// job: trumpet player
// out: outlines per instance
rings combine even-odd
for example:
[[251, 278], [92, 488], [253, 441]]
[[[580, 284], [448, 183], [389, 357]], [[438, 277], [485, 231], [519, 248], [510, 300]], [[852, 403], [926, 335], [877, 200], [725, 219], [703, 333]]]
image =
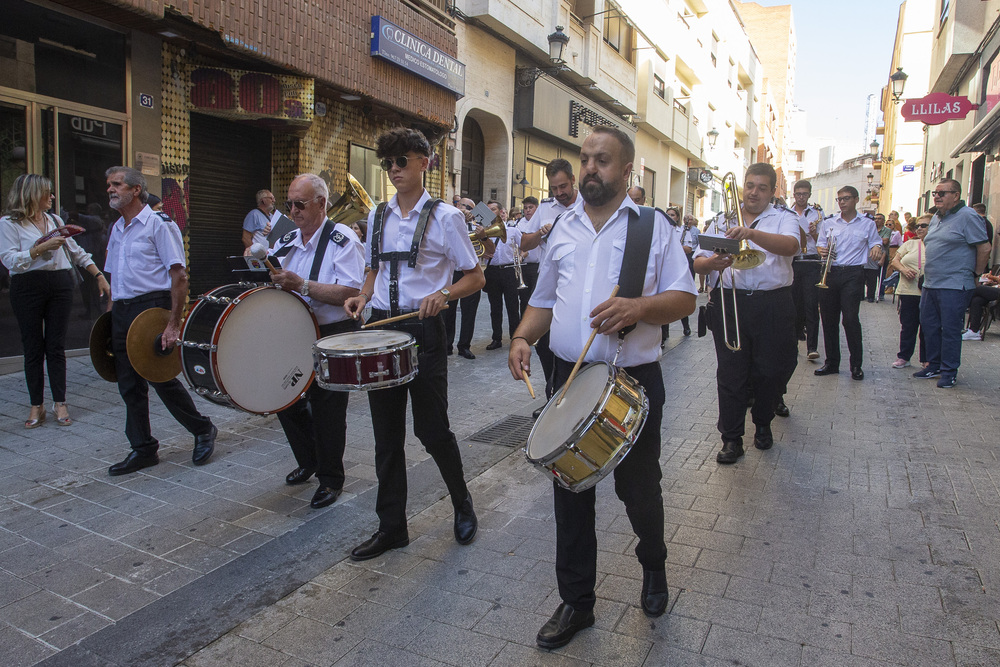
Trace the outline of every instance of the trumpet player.
[[[838, 374], [841, 358], [839, 327], [842, 320], [849, 351], [851, 378], [858, 381], [864, 380], [862, 337], [859, 310], [864, 288], [864, 268], [867, 261], [882, 262], [882, 240], [872, 218], [857, 212], [858, 192], [853, 186], [845, 186], [838, 190], [837, 199], [841, 214], [829, 216], [823, 220], [817, 242], [817, 248], [821, 258], [830, 265], [825, 280], [826, 289], [820, 289], [819, 302], [823, 329], [826, 358], [824, 365], [813, 373], [818, 376]], [[827, 260], [832, 245], [833, 257]]]
[[794, 203], [792, 209], [805, 236], [806, 243], [793, 261], [793, 287], [792, 292], [796, 310], [795, 328], [798, 339], [806, 342], [808, 360], [819, 359], [818, 346], [819, 319], [818, 297], [820, 276], [822, 265], [816, 246], [820, 224], [824, 217], [822, 209], [817, 205], [810, 206], [811, 184], [808, 180], [798, 180], [793, 187]]
[[503, 311], [506, 307], [510, 336], [512, 337], [520, 321], [520, 312], [518, 292], [519, 282], [516, 269], [515, 252], [519, 252], [521, 233], [516, 224], [508, 222], [506, 211], [499, 202], [492, 200], [486, 203], [506, 226], [506, 242], [496, 239], [495, 250], [484, 271], [486, 282], [484, 290], [489, 298], [492, 333], [492, 341], [487, 345], [486, 350], [495, 350], [502, 347], [503, 323]]
[[[770, 204], [776, 188], [776, 172], [768, 163], [755, 163], [746, 170], [742, 206], [733, 192], [731, 201], [727, 196], [727, 211], [714, 219], [700, 239], [700, 248], [694, 252], [694, 269], [696, 273], [709, 275], [710, 295], [708, 321], [714, 337], [717, 360], [717, 387], [719, 398], [718, 428], [722, 439], [722, 448], [716, 460], [721, 464], [734, 464], [744, 454], [743, 439], [747, 407], [751, 386], [756, 397], [750, 414], [755, 427], [754, 446], [764, 451], [774, 443], [770, 424], [775, 416], [774, 408], [788, 379], [796, 367], [797, 350], [791, 289], [793, 278], [792, 259], [800, 250], [799, 227], [793, 212]], [[720, 235], [747, 242], [739, 255], [760, 253], [756, 268], [733, 268], [737, 255], [714, 253], [709, 235]]]

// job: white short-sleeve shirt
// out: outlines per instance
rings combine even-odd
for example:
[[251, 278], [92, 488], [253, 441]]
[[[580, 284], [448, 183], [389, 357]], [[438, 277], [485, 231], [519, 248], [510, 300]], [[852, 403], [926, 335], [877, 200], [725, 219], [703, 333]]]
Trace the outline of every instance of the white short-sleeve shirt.
[[877, 230], [874, 220], [866, 215], [858, 214], [849, 222], [844, 221], [840, 214], [829, 216], [823, 221], [816, 245], [828, 248], [832, 239], [836, 239], [835, 243], [836, 257], [832, 262], [832, 266], [854, 266], [865, 265], [869, 260], [868, 254], [871, 248], [882, 246], [882, 239]]
[[184, 267], [186, 263], [181, 232], [177, 224], [165, 213], [153, 211], [147, 204], [126, 226], [123, 216], [113, 226], [109, 239], [104, 271], [110, 272], [112, 279], [113, 300], [128, 299], [152, 292], [172, 289], [169, 268], [178, 265]]

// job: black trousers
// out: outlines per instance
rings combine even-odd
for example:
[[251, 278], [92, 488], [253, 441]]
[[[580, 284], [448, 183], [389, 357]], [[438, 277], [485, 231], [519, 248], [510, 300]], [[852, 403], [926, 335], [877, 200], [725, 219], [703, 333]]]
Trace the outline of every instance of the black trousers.
[[193, 435], [207, 434], [212, 428], [212, 421], [198, 411], [190, 395], [177, 378], [162, 383], [148, 382], [135, 371], [128, 358], [126, 346], [127, 332], [133, 321], [141, 312], [156, 307], [171, 309], [170, 292], [157, 292], [126, 301], [118, 300], [112, 303], [112, 347], [115, 357], [119, 391], [126, 405], [126, 435], [133, 450], [145, 455], [151, 455], [158, 450], [158, 441], [152, 436], [149, 420], [148, 389], [151, 385], [172, 416]]
[[31, 404], [35, 406], [44, 404], [44, 375], [47, 366], [50, 389], [54, 401], [60, 403], [66, 401], [66, 370], [65, 341], [72, 304], [74, 285], [71, 270], [29, 272], [11, 275], [10, 288], [11, 306], [19, 326], [24, 357], [24, 373]]
[[[549, 347], [549, 334], [547, 331], [534, 345], [545, 380], [545, 398], [550, 398], [553, 393], [553, 386], [552, 382], [554, 362], [554, 356]], [[539, 265], [536, 262], [522, 265], [523, 279], [528, 288], [524, 290], [517, 290], [520, 301], [520, 314], [523, 316], [537, 283]]]
[[926, 361], [926, 348], [923, 333], [920, 327], [920, 295], [899, 295], [899, 317], [901, 325], [899, 352], [897, 354], [897, 358], [909, 361], [913, 353], [919, 336], [919, 361], [922, 363]]
[[513, 266], [501, 267], [487, 266], [485, 270], [486, 284], [484, 288], [489, 300], [492, 331], [492, 341], [502, 341], [503, 310], [506, 306], [509, 335], [513, 336], [520, 321], [520, 310], [518, 292], [517, 288], [518, 284]]
[[849, 351], [851, 368], [861, 367], [863, 359], [862, 331], [859, 312], [864, 286], [863, 265], [842, 267], [831, 265], [826, 282], [828, 288], [819, 290], [819, 300], [825, 347], [826, 365], [839, 369], [841, 357], [839, 328], [842, 320]]
[[519, 310], [522, 317], [524, 313], [537, 283], [538, 273], [539, 267], [538, 263], [526, 263], [522, 265], [522, 272], [523, 280], [528, 288], [523, 290], [518, 290], [518, 294], [520, 307]]
[[[711, 324], [717, 359], [717, 388], [719, 399], [719, 417], [717, 426], [723, 440], [735, 440], [742, 437], [745, 431], [746, 412], [751, 389], [755, 398], [751, 413], [753, 423], [758, 426], [768, 426], [774, 418], [774, 406], [785, 390], [786, 385], [797, 365], [797, 338], [794, 328], [794, 306], [790, 287], [735, 295], [739, 315], [740, 350], [732, 351], [726, 345], [719, 307], [721, 294], [719, 288], [711, 292]], [[727, 324], [731, 344], [735, 340], [735, 326], [732, 290], [725, 289]]]
[[[329, 391], [321, 387], [314, 381], [304, 397], [288, 408], [276, 414], [299, 467], [315, 470], [320, 485], [339, 489], [344, 487], [345, 476], [343, 458], [346, 445], [346, 417], [349, 399], [349, 392]], [[349, 320], [320, 326], [320, 336], [324, 337], [357, 329], [357, 322]]]
[[[458, 349], [469, 349], [474, 332], [477, 312], [481, 297], [481, 290], [478, 290], [471, 295], [461, 298], [457, 304], [453, 304], [443, 312], [447, 336], [447, 345], [450, 350], [454, 345], [456, 329], [457, 312], [460, 307], [462, 314], [458, 345]], [[453, 284], [465, 275], [459, 271], [454, 273]]]
[[818, 335], [820, 318], [818, 304], [818, 295], [819, 289], [817, 285], [821, 277], [822, 265], [819, 261], [793, 261], [793, 276], [792, 295], [795, 308], [795, 329], [797, 337], [804, 329], [806, 336], [807, 351], [818, 350]]
[[[411, 402], [414, 433], [438, 466], [454, 505], [463, 502], [469, 495], [465, 481], [461, 456], [455, 435], [450, 429], [448, 414], [447, 360], [444, 323], [441, 315], [419, 321], [418, 326], [418, 374], [410, 383], [368, 392], [375, 442], [375, 462], [378, 485], [376, 510], [379, 520], [379, 529], [390, 534], [397, 534], [406, 530], [406, 510], [407, 484], [404, 448], [406, 436], [406, 406], [408, 397]], [[374, 310], [372, 322], [388, 316], [387, 312]], [[411, 327], [390, 327], [413, 332]]]
[[878, 294], [878, 286], [881, 269], [873, 269], [866, 266], [864, 269], [864, 298], [867, 300], [875, 299]]
[[[661, 448], [660, 430], [665, 397], [661, 366], [655, 362], [625, 369], [643, 387], [649, 402], [649, 412], [642, 430], [634, 445], [613, 472], [616, 494], [623, 502], [634, 532], [639, 540], [634, 550], [643, 569], [663, 571], [667, 553], [664, 539], [664, 513], [660, 482], [662, 475], [659, 460]], [[578, 610], [592, 610], [595, 603], [597, 544], [595, 521], [596, 487], [575, 494], [553, 482], [556, 525], [556, 572], [561, 600]], [[557, 387], [562, 386], [575, 363], [555, 357], [555, 382]]]
[[969, 308], [969, 320], [968, 329], [979, 332], [982, 326], [983, 317], [988, 304], [992, 301], [1000, 299], [1000, 288], [982, 285], [977, 285], [974, 291]]

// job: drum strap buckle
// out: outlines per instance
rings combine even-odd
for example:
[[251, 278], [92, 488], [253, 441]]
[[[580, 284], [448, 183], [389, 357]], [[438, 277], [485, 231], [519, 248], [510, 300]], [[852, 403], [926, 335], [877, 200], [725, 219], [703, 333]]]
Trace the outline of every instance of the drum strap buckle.
[[624, 344], [625, 339], [624, 334], [620, 332], [618, 338], [618, 342], [616, 351], [613, 359], [611, 363], [614, 367], [618, 368], [618, 359], [622, 351]]

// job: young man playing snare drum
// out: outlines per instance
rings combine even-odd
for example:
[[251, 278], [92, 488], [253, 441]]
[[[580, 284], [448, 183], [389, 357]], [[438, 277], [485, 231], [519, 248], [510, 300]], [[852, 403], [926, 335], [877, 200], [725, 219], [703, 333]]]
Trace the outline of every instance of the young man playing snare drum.
[[[465, 481], [460, 451], [448, 421], [447, 344], [442, 310], [446, 304], [479, 291], [486, 283], [469, 236], [464, 214], [452, 206], [431, 198], [423, 186], [423, 175], [429, 165], [430, 145], [421, 132], [400, 127], [379, 136], [376, 153], [397, 194], [369, 214], [366, 256], [371, 267], [359, 295], [346, 301], [343, 307], [351, 317], [358, 318], [368, 301], [372, 302], [372, 322], [413, 312], [414, 317], [389, 327], [413, 334], [419, 351], [417, 377], [408, 383], [368, 392], [375, 439], [375, 461], [378, 484], [376, 508], [380, 526], [373, 536], [350, 552], [352, 561], [367, 560], [409, 543], [406, 519], [407, 484], [404, 449], [406, 431], [405, 412], [408, 397], [411, 402], [415, 434], [438, 466], [455, 507], [454, 534], [460, 545], [473, 541], [478, 523]], [[462, 277], [453, 284], [453, 271], [462, 271]]]
[[[614, 470], [615, 491], [623, 503], [639, 541], [635, 551], [644, 573], [640, 603], [647, 616], [661, 616], [667, 608], [668, 592], [665, 571], [666, 554], [660, 465], [660, 426], [665, 394], [660, 365], [660, 327], [694, 312], [696, 291], [684, 251], [662, 213], [655, 212], [644, 272], [636, 298], [609, 297], [616, 284], [626, 283], [622, 260], [631, 213], [639, 214], [640, 208], [625, 194], [635, 152], [631, 139], [618, 129], [596, 126], [581, 148], [580, 190], [585, 205], [567, 210], [551, 230], [534, 294], [510, 345], [509, 368], [517, 381], [530, 372], [530, 346], [549, 330], [551, 350], [555, 356], [554, 387], [562, 386], [595, 327], [598, 334], [583, 359], [587, 362], [614, 362], [622, 328], [636, 325], [624, 338], [616, 363], [643, 387], [649, 404], [646, 422], [630, 452]], [[566, 645], [578, 631], [594, 624], [597, 543], [595, 528], [595, 488], [575, 493], [553, 482], [557, 540], [556, 571], [562, 602], [535, 639], [543, 649]], [[561, 391], [557, 388], [539, 423], [553, 411]], [[644, 257], [631, 255], [638, 264]]]

